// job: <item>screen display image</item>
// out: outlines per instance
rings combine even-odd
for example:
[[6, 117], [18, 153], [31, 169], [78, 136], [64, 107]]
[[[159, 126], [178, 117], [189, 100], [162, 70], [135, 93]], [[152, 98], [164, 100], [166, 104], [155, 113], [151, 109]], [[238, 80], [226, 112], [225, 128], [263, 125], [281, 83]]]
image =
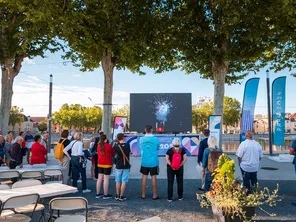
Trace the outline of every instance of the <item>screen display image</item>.
[[147, 94], [130, 94], [130, 129], [133, 131], [144, 132], [144, 127], [148, 124], [153, 126], [155, 132], [163, 133], [164, 132], [185, 132], [192, 131], [192, 104], [191, 93], [151, 93]]

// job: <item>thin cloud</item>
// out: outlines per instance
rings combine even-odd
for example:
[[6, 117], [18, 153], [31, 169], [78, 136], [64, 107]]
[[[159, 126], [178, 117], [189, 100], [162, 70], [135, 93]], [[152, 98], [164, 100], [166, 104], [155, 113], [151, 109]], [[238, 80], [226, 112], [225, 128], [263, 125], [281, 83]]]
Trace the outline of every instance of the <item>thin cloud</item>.
[[33, 59], [25, 58], [24, 60], [24, 64], [31, 65], [35, 65], [36, 64], [34, 60]]
[[[41, 82], [33, 82], [34, 76], [30, 76], [31, 82], [20, 81], [16, 80], [14, 87], [14, 92], [12, 104], [17, 106], [23, 108], [26, 115], [37, 116], [46, 116], [48, 113], [48, 103], [49, 89], [48, 84]], [[103, 96], [104, 90], [101, 88], [81, 86], [63, 86], [53, 85], [53, 96], [52, 100], [53, 104], [53, 112], [58, 111], [62, 105], [66, 103], [71, 104], [81, 104], [82, 106], [91, 107], [95, 105], [99, 105], [103, 104]], [[129, 103], [129, 93], [122, 91], [113, 91], [113, 104], [118, 104], [113, 106], [113, 109], [117, 109], [121, 105]], [[90, 101], [88, 97], [90, 97], [92, 101]]]

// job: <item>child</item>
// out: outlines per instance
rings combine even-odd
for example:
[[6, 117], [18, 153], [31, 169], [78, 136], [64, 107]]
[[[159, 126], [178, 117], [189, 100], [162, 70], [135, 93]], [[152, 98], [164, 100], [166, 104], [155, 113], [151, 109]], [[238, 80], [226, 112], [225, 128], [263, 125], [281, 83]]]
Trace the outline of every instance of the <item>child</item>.
[[125, 143], [124, 138], [124, 134], [120, 133], [117, 136], [117, 137], [118, 142], [114, 145], [114, 149], [116, 158], [115, 183], [116, 181], [116, 195], [115, 199], [120, 201], [124, 201], [128, 198], [124, 195], [126, 189], [126, 185], [128, 181], [129, 177], [130, 167], [131, 167], [129, 158], [131, 153], [129, 144]]
[[[97, 182], [96, 189], [97, 187], [97, 193], [96, 198], [102, 198], [105, 200], [110, 199], [114, 196], [108, 193], [110, 175], [112, 170], [112, 156], [114, 156], [114, 151], [111, 145], [107, 143], [107, 139], [106, 135], [101, 135], [97, 149], [98, 157], [98, 170], [99, 176]], [[103, 184], [104, 190], [104, 194], [99, 191], [101, 191], [101, 187], [103, 183], [103, 179], [104, 181], [104, 186]]]

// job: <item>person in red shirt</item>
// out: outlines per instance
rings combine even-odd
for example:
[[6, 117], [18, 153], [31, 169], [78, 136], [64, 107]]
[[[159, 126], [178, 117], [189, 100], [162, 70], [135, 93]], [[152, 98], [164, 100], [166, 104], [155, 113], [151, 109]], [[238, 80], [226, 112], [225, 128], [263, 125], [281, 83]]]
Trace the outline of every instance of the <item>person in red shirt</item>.
[[[109, 180], [112, 169], [113, 161], [112, 163], [112, 158], [115, 154], [115, 153], [111, 145], [107, 143], [107, 136], [103, 134], [100, 137], [99, 143], [97, 148], [98, 158], [98, 172], [99, 174], [96, 186], [97, 191], [96, 198], [110, 199], [114, 196], [110, 194], [108, 194]], [[100, 192], [103, 181], [104, 179], [104, 184], [103, 186], [104, 190], [104, 194]]]
[[32, 153], [30, 163], [31, 165], [36, 164], [44, 164], [46, 163], [46, 159], [47, 151], [45, 147], [41, 144], [41, 137], [40, 135], [36, 135], [34, 138], [35, 143], [32, 145], [31, 150]]
[[[20, 135], [24, 140], [25, 133], [23, 132], [25, 131], [22, 131], [19, 133], [19, 137]], [[26, 148], [26, 142], [27, 141], [23, 140], [21, 147], [24, 148]]]

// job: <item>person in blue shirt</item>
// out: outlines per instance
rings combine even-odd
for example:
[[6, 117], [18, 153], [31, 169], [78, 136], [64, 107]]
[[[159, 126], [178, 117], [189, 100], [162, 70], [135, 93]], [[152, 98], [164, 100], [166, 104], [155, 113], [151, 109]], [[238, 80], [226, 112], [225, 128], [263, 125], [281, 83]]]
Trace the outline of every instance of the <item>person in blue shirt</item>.
[[[296, 172], [296, 139], [292, 144], [291, 149], [290, 147], [289, 153], [290, 155], [294, 155], [293, 164], [294, 164], [295, 174]], [[296, 201], [294, 201], [293, 200], [292, 205], [296, 206]]]
[[157, 137], [153, 136], [153, 129], [151, 125], [147, 125], [145, 128], [145, 136], [140, 138], [141, 158], [142, 156], [141, 167], [140, 171], [142, 174], [142, 193], [141, 198], [144, 199], [146, 198], [146, 184], [149, 173], [151, 176], [152, 182], [153, 196], [153, 200], [155, 200], [159, 199], [159, 195], [157, 193], [157, 180], [156, 176], [157, 176], [159, 172], [159, 168], [158, 151], [160, 145]]
[[213, 179], [211, 173], [208, 168], [208, 157], [212, 150], [223, 152], [221, 148], [218, 147], [218, 141], [216, 137], [214, 136], [210, 136], [208, 140], [208, 148], [206, 148], [203, 155], [202, 166], [202, 176], [205, 177], [205, 181], [204, 190], [205, 193], [209, 191], [211, 186], [212, 181]]

